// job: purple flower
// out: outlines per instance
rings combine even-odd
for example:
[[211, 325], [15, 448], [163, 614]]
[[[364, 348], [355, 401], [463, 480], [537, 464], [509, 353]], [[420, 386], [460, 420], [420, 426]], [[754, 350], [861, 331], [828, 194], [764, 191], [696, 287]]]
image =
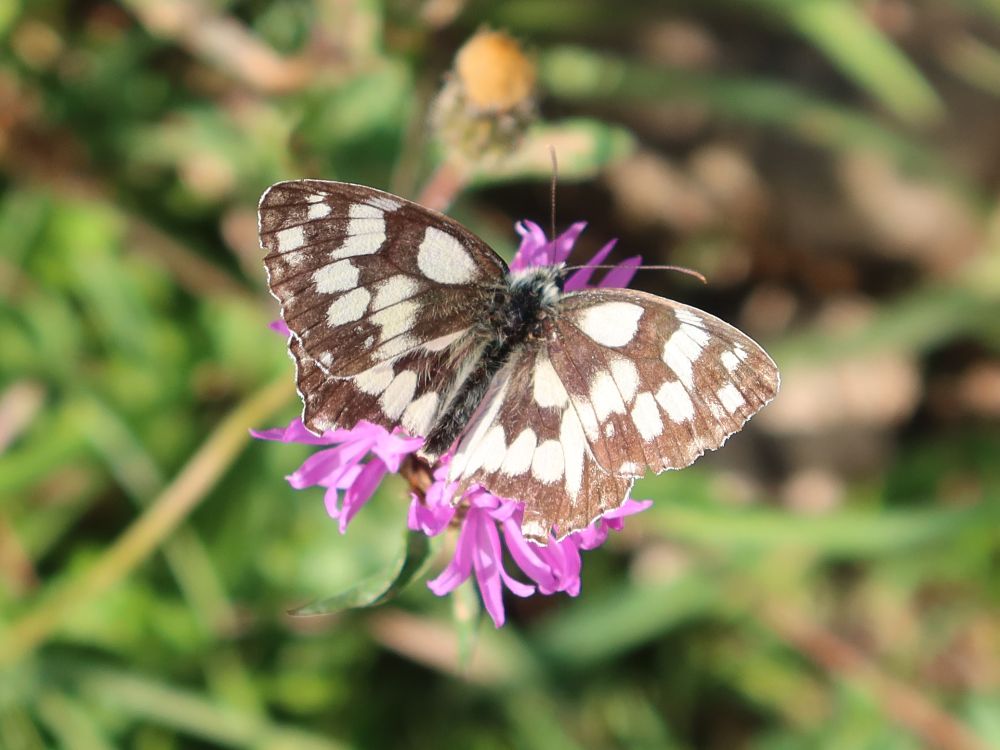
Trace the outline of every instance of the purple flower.
[[[383, 427], [362, 420], [353, 429], [328, 431], [319, 437], [306, 430], [299, 419], [294, 419], [287, 428], [250, 432], [261, 439], [335, 446], [313, 454], [294, 472], [286, 478], [296, 490], [318, 485], [326, 488], [325, 503], [327, 511], [331, 517], [338, 520], [340, 533], [345, 533], [348, 525], [356, 514], [370, 498], [385, 475], [390, 472], [397, 472], [403, 459], [417, 449], [423, 442], [423, 438], [410, 438], [390, 433]], [[370, 453], [374, 455], [366, 462], [362, 461]]]
[[[413, 492], [408, 514], [408, 528], [435, 537], [454, 525], [459, 527], [454, 556], [442, 572], [427, 584], [436, 595], [445, 596], [474, 574], [486, 610], [498, 628], [504, 624], [503, 588], [522, 598], [537, 593], [549, 595], [560, 592], [577, 597], [581, 588], [581, 551], [601, 546], [611, 530], [621, 530], [625, 517], [645, 510], [652, 502], [628, 500], [620, 507], [604, 515], [589, 527], [560, 539], [552, 536], [545, 547], [526, 540], [521, 533], [522, 501], [497, 497], [475, 484], [456, 498], [457, 487], [447, 481], [449, 456], [444, 456], [434, 468], [434, 480], [422, 497]], [[411, 438], [364, 421], [349, 430], [335, 430], [318, 437], [308, 432], [297, 418], [287, 428], [253, 432], [257, 438], [329, 446], [312, 455], [286, 479], [296, 490], [317, 485], [326, 488], [325, 500], [328, 513], [338, 521], [341, 534], [387, 473], [398, 471], [404, 458], [418, 450], [423, 438]], [[515, 226], [523, 241], [509, 268], [513, 270], [565, 262], [586, 225], [580, 221], [550, 242], [539, 225], [526, 221]], [[596, 265], [602, 264], [615, 246], [614, 240], [600, 249], [587, 265], [576, 270], [566, 279], [565, 290], [571, 291], [590, 287]], [[603, 276], [597, 287], [626, 286], [642, 260], [637, 256], [622, 261]], [[508, 573], [503, 564], [504, 545], [514, 564], [534, 583], [524, 583]], [[291, 335], [282, 321], [275, 321], [270, 328], [285, 336]]]

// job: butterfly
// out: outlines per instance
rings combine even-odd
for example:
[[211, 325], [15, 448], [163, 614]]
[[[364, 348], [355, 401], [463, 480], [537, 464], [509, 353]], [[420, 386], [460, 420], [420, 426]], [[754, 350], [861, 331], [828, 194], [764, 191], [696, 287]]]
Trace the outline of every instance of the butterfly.
[[425, 438], [420, 454], [431, 463], [450, 452], [448, 479], [462, 489], [477, 484], [498, 496], [524, 501], [523, 536], [545, 544], [553, 531], [559, 539], [624, 503], [635, 479], [647, 472], [686, 467], [707, 450], [717, 448], [777, 394], [780, 379], [775, 364], [759, 345], [735, 328], [698, 309], [640, 291], [610, 288], [563, 292], [567, 270], [561, 265], [512, 271], [488, 245], [456, 221], [398, 196], [360, 185], [309, 179], [276, 183], [263, 194], [259, 206], [259, 230], [270, 290], [292, 335], [289, 340], [306, 428], [315, 433], [354, 426], [363, 420]]

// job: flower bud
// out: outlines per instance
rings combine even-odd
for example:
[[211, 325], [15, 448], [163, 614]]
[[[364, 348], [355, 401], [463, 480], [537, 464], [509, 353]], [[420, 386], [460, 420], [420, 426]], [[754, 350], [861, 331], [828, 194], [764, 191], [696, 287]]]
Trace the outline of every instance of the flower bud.
[[456, 56], [454, 66], [433, 104], [431, 116], [432, 124], [440, 141], [459, 156], [474, 161], [508, 152], [517, 142], [535, 115], [535, 97], [536, 69], [534, 63], [524, 52], [516, 40], [502, 32], [484, 30], [477, 33], [463, 45]]

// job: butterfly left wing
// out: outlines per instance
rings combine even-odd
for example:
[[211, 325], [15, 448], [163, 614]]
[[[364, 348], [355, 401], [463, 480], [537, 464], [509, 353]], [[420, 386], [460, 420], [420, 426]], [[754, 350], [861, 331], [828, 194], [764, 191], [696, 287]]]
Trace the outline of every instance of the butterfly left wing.
[[263, 194], [258, 208], [260, 243], [268, 252], [265, 258], [270, 291], [281, 304], [282, 316], [301, 348], [324, 373], [336, 377], [356, 376], [443, 336], [465, 331], [481, 322], [494, 291], [507, 270], [505, 263], [481, 240], [452, 219], [397, 196], [360, 185], [318, 180], [298, 180], [274, 184]]
[[488, 246], [450, 218], [394, 195], [359, 185], [318, 180], [298, 180], [274, 184], [262, 196], [259, 207], [260, 240], [266, 251], [269, 289], [281, 304], [282, 316], [292, 333], [288, 348], [296, 363], [298, 388], [304, 402], [303, 423], [313, 432], [354, 425], [362, 419], [390, 428], [402, 426], [413, 435], [425, 435], [467, 374], [457, 366], [476, 345], [472, 331], [480, 324], [497, 285], [501, 283], [507, 266]]
[[289, 350], [296, 365], [296, 386], [303, 403], [302, 423], [313, 433], [320, 434], [327, 430], [353, 427], [363, 420], [391, 429], [401, 425], [409, 435], [425, 436], [459, 387], [465, 373], [452, 369], [451, 362], [462, 357], [463, 346], [462, 342], [452, 342], [445, 336], [349, 378], [329, 377], [304, 350], [301, 342], [292, 337], [289, 342]]
[[457, 448], [449, 478], [464, 484], [479, 483], [495, 494], [525, 500], [524, 534], [542, 541], [554, 525], [559, 537], [583, 527], [602, 514], [622, 504], [633, 479], [648, 470], [656, 472], [687, 466], [705, 451], [717, 448], [778, 392], [778, 372], [772, 360], [755, 342], [730, 325], [697, 309], [632, 289], [588, 290], [563, 297], [558, 313], [548, 323], [543, 341], [526, 344], [505, 370], [488, 404], [474, 418]]

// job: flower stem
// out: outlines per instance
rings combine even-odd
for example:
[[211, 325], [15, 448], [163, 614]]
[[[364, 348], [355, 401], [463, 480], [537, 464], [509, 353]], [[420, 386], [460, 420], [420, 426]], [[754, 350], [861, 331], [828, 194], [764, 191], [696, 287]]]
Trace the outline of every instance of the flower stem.
[[452, 160], [447, 160], [440, 164], [422, 190], [418, 198], [417, 202], [426, 207], [438, 211], [443, 211], [448, 208], [468, 181], [468, 170], [461, 167]]

